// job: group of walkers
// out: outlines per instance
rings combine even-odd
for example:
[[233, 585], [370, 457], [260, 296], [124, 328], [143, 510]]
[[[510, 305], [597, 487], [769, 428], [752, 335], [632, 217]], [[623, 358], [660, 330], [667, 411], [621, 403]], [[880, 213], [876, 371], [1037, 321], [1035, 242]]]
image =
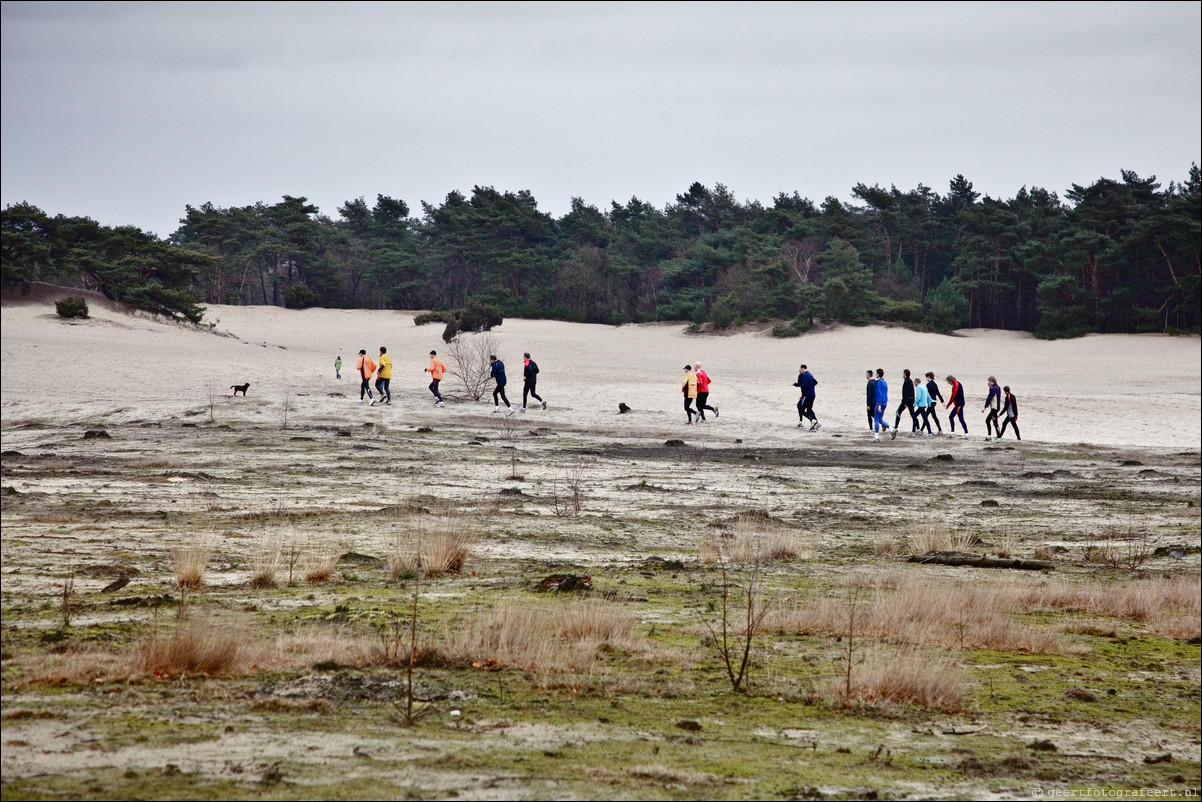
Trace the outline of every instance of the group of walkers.
[[[866, 371], [866, 404], [868, 424], [874, 434], [873, 441], [879, 441], [882, 429], [889, 431], [891, 439], [896, 439], [901, 423], [902, 412], [908, 412], [911, 418], [910, 436], [920, 436], [924, 433], [928, 438], [944, 434], [938, 415], [938, 402], [945, 402], [933, 372], [925, 373], [926, 383], [920, 378], [911, 378], [911, 371], [904, 368], [901, 400], [895, 412], [895, 420], [892, 428], [886, 421], [889, 401], [888, 388], [883, 369], [878, 368], [874, 374], [872, 370]], [[1018, 400], [1007, 385], [999, 390], [995, 376], [988, 377], [988, 393], [983, 410], [986, 414], [987, 440], [1000, 439], [1006, 428], [1012, 426], [1017, 439], [1021, 441], [1018, 425]], [[964, 386], [952, 375], [947, 375], [946, 380], [949, 387], [945, 408], [951, 410], [948, 417], [951, 436], [956, 434], [956, 421], [959, 420], [962, 437], [969, 438], [963, 411], [966, 404]], [[999, 429], [998, 414], [1003, 412], [1005, 417]], [[932, 421], [936, 430], [932, 431]]]
[[[912, 377], [909, 369], [903, 369], [900, 401], [895, 411], [893, 425], [888, 424], [889, 389], [883, 368], [866, 371], [866, 416], [875, 443], [879, 441], [882, 430], [889, 432], [891, 439], [896, 439], [904, 412], [909, 413], [911, 425], [909, 436], [935, 437], [944, 434], [938, 412], [939, 402], [949, 410], [948, 419], [951, 436], [955, 436], [958, 420], [962, 437], [969, 437], [964, 414], [966, 400], [964, 386], [952, 375], [947, 375], [948, 395], [945, 401], [933, 371], [926, 372], [925, 379]], [[536, 391], [539, 368], [527, 351], [523, 356], [523, 390], [520, 410], [515, 410], [506, 395], [507, 377], [504, 363], [494, 355], [489, 356], [490, 377], [493, 381], [494, 414], [502, 413], [502, 403], [507, 415], [525, 411], [531, 397], [545, 410], [548, 404]], [[1018, 403], [1009, 386], [1000, 387], [991, 375], [983, 411], [986, 415], [986, 440], [999, 439], [1012, 426], [1016, 438], [1021, 441], [1018, 423]], [[391, 404], [390, 382], [393, 365], [385, 347], [380, 346], [378, 364], [361, 349], [355, 366], [361, 382], [359, 402]], [[685, 366], [681, 389], [688, 425], [707, 423], [706, 411], [718, 417], [718, 406], [708, 404], [711, 379], [698, 361]], [[800, 427], [816, 432], [821, 427], [814, 410], [817, 380], [805, 364], [801, 364], [794, 385], [801, 391], [797, 406]], [[428, 388], [434, 397], [435, 407], [446, 407], [439, 386], [447, 371], [446, 365], [432, 349], [429, 364], [424, 370], [432, 377]], [[341, 378], [341, 356], [335, 360], [336, 377]], [[372, 393], [371, 380], [374, 374], [377, 399]]]
[[[385, 346], [380, 346], [378, 365], [363, 348], [359, 352], [356, 369], [360, 380], [360, 403], [367, 399], [373, 407], [376, 403], [391, 404], [390, 382], [392, 375], [392, 363]], [[504, 363], [494, 355], [489, 355], [490, 378], [494, 381], [493, 400], [495, 413], [501, 413], [500, 403], [504, 402], [508, 416], [516, 413], [505, 393], [507, 379]], [[524, 381], [521, 412], [526, 413], [528, 400], [532, 397], [546, 410], [548, 404], [536, 391], [538, 366], [531, 357], [530, 352], [525, 352], [523, 364], [523, 377]], [[434, 398], [434, 407], [445, 407], [446, 403], [440, 391], [440, 384], [447, 371], [447, 366], [438, 356], [436, 350], [431, 350], [429, 364], [424, 370], [432, 378], [428, 388]], [[341, 379], [342, 358], [339, 354], [334, 363], [336, 378]], [[374, 385], [378, 399], [372, 394], [372, 375], [376, 376]]]

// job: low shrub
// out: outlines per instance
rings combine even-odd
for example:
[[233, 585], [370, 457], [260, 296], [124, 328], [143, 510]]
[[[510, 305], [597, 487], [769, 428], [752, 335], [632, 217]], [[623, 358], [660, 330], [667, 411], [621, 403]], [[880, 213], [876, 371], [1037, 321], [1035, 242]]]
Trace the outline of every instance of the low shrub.
[[59, 316], [68, 319], [78, 318], [86, 320], [89, 316], [89, 308], [84, 298], [76, 295], [69, 295], [55, 302], [56, 311]]

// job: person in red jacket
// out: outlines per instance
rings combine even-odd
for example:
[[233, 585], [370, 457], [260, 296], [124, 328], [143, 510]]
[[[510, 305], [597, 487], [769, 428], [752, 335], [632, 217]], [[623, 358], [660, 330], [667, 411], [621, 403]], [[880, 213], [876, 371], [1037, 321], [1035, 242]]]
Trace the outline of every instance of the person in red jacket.
[[955, 434], [955, 419], [959, 418], [964, 438], [968, 438], [967, 428], [963, 413], [965, 402], [965, 396], [962, 384], [956, 380], [954, 376], [948, 375], [945, 379], [950, 386], [948, 401], [945, 406], [952, 409], [949, 416], [952, 434]]
[[709, 388], [711, 380], [707, 373], [702, 369], [701, 362], [694, 363], [697, 388], [697, 393], [696, 400], [698, 413], [700, 417], [699, 423], [706, 423], [705, 410], [711, 410], [717, 418], [719, 414], [717, 407], [708, 405]]

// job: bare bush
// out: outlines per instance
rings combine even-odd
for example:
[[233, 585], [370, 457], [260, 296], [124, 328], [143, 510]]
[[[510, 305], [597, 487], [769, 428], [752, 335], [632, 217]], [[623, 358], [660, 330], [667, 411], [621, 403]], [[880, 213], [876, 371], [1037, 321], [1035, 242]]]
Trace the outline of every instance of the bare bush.
[[[577, 460], [558, 470], [553, 480], [553, 511], [558, 516], [578, 516], [582, 512], [585, 496], [585, 465], [583, 460]], [[562, 498], [560, 493], [561, 481], [564, 491]]]
[[466, 397], [478, 402], [485, 394], [491, 381], [491, 367], [488, 356], [496, 354], [498, 347], [498, 342], [495, 336], [485, 333], [461, 334], [448, 343], [448, 374], [454, 378], [455, 385], [461, 388]]

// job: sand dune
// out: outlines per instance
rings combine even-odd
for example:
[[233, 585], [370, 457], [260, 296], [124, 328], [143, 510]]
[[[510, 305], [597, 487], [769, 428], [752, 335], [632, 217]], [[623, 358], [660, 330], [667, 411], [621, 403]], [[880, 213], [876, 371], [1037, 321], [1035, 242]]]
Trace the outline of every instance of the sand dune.
[[[1022, 433], [1029, 442], [1200, 448], [1202, 355], [1198, 336], [1102, 335], [1049, 343], [1017, 332], [970, 330], [947, 336], [883, 327], [837, 327], [792, 339], [776, 339], [761, 330], [714, 336], [687, 335], [682, 324], [647, 324], [616, 327], [511, 318], [492, 333], [510, 373], [509, 400], [520, 406], [522, 351], [531, 351], [541, 368], [539, 391], [550, 405], [525, 416], [532, 421], [669, 434], [686, 432], [678, 385], [684, 364], [702, 362], [714, 381], [711, 398], [722, 414], [706, 434], [774, 445], [804, 437], [866, 436], [863, 370], [882, 366], [896, 400], [904, 367], [918, 373], [955, 374], [969, 394], [966, 415], [974, 440], [984, 436], [982, 409], [989, 374], [1011, 387], [1020, 399]], [[413, 312], [209, 306], [205, 319], [212, 329], [180, 325], [130, 312], [92, 295], [90, 320], [70, 322], [57, 318], [52, 301], [64, 292], [41, 286], [28, 296], [7, 295], [2, 308], [3, 423], [7, 426], [44, 419], [83, 425], [163, 420], [208, 413], [211, 392], [218, 421], [272, 421], [282, 416], [286, 396], [294, 421], [356, 423], [370, 420], [427, 425], [435, 421], [490, 414], [491, 403], [461, 400], [433, 410], [424, 372], [430, 348], [445, 350], [439, 325], [415, 326]], [[375, 357], [383, 344], [394, 358], [393, 407], [359, 406], [353, 363], [360, 347]], [[825, 427], [814, 435], [796, 430], [794, 379], [800, 362], [806, 362], [819, 381], [816, 410]], [[248, 398], [230, 398], [230, 384], [252, 383]], [[333, 361], [343, 356], [343, 380], [334, 379]], [[618, 418], [618, 402], [629, 404], [635, 413]]]

